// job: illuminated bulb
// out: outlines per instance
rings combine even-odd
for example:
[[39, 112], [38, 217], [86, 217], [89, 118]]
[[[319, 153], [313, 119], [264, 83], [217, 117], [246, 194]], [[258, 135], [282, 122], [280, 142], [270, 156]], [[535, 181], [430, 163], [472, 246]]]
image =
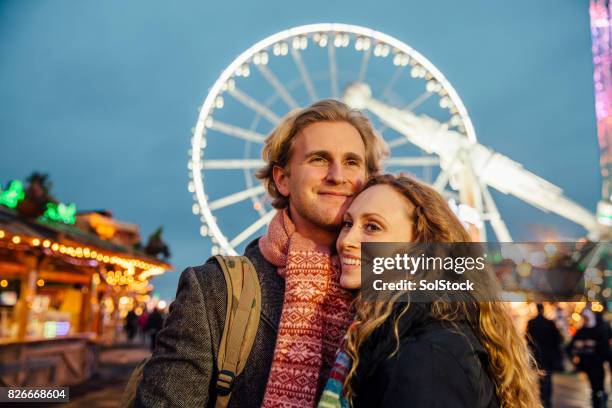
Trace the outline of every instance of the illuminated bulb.
[[38, 239], [33, 239], [32, 241], [32, 245], [35, 246], [39, 246], [40, 244], [40, 240]]
[[363, 38], [363, 42], [362, 49], [365, 51], [369, 50], [371, 45], [371, 42], [369, 38]]
[[426, 86], [426, 90], [431, 93], [438, 92], [441, 86], [440, 85], [437, 81], [433, 80], [431, 80], [427, 82]]
[[328, 43], [328, 39], [327, 35], [323, 34], [320, 39], [319, 44], [320, 47], [326, 47]]
[[200, 209], [199, 210], [199, 205], [196, 203], [195, 202], [192, 206], [192, 211], [194, 215], [197, 215], [198, 214]]
[[59, 247], [59, 244], [55, 243], [53, 245], [52, 243], [51, 249], [54, 251], [58, 251]]
[[15, 236], [12, 238], [12, 242], [15, 244], [19, 244], [21, 241], [20, 237], [19, 236]]
[[216, 99], [215, 103], [215, 107], [219, 109], [223, 108], [224, 104], [224, 102], [223, 97], [219, 96]]
[[4, 238], [5, 234], [6, 233], [2, 230], [0, 230], [0, 239], [3, 238]]
[[200, 228], [200, 235], [202, 236], [206, 236], [208, 234], [208, 230], [207, 226], [203, 225]]
[[441, 98], [439, 102], [439, 106], [442, 108], [446, 108], [450, 105], [451, 101], [449, 97], [447, 96], [445, 96]]
[[362, 37], [358, 37], [355, 43], [355, 49], [358, 51], [362, 51], [363, 49], [363, 39]]
[[245, 63], [242, 67], [242, 76], [244, 77], [248, 77], [250, 74], [250, 69], [248, 65], [246, 64]]
[[0, 281], [0, 287], [6, 288], [8, 285], [8, 281], [5, 279], [4, 279]]
[[38, 279], [37, 282], [37, 286], [42, 287], [45, 285], [45, 281], [42, 279]]
[[458, 115], [453, 115], [450, 120], [450, 124], [453, 126], [459, 126], [462, 122], [461, 117]]
[[350, 36], [347, 34], [346, 33], [343, 37], [342, 47], [347, 47], [350, 43]]
[[214, 119], [210, 116], [206, 118], [205, 123], [205, 127], [209, 128], [212, 127], [213, 123], [214, 123]]
[[292, 47], [295, 49], [300, 49], [301, 47], [300, 37], [294, 37], [292, 41]]
[[195, 185], [193, 181], [190, 181], [188, 184], [188, 191], [191, 193], [195, 192]]
[[340, 34], [336, 34], [334, 37], [334, 41], [333, 43], [335, 47], [341, 47], [343, 42], [342, 36]]
[[90, 255], [90, 249], [88, 248], [84, 248], [83, 250], [83, 254], [85, 257], [89, 257]]

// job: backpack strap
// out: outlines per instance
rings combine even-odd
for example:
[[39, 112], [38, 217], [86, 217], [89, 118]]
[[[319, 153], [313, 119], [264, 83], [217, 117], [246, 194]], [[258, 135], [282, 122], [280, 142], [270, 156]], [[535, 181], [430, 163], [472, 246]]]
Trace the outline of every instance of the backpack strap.
[[217, 396], [215, 408], [226, 408], [229, 402], [236, 377], [241, 374], [245, 366], [253, 344], [259, 323], [261, 308], [261, 291], [257, 274], [254, 267], [248, 258], [243, 256], [215, 256], [223, 271], [227, 286], [227, 298], [226, 317], [217, 359], [218, 372], [216, 384]]

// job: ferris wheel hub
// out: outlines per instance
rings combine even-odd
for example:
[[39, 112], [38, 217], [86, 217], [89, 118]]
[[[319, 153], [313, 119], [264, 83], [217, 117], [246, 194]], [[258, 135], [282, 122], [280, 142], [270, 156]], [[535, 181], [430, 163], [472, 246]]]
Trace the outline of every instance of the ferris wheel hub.
[[369, 99], [371, 98], [372, 94], [371, 88], [366, 83], [360, 82], [356, 82], [347, 87], [344, 93], [344, 97], [343, 98], [346, 103], [353, 108], [358, 109], [364, 109], [366, 106]]

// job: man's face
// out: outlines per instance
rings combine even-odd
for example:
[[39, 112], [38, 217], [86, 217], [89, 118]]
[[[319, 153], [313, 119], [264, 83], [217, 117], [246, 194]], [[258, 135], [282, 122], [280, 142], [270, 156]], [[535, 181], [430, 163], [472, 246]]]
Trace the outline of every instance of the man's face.
[[359, 190], [366, 179], [365, 146], [357, 129], [345, 122], [318, 122], [305, 127], [295, 138], [290, 159], [286, 169], [274, 168], [274, 178], [280, 193], [289, 198], [292, 221], [299, 232], [315, 229], [336, 233], [341, 225], [342, 217], [352, 200], [353, 195]]

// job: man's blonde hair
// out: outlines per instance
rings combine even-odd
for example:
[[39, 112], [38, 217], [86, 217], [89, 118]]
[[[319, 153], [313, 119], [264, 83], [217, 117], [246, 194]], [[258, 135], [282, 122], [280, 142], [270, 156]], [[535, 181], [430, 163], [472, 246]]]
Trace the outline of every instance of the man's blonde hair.
[[370, 121], [361, 111], [353, 109], [341, 101], [330, 99], [325, 99], [314, 103], [308, 107], [294, 110], [285, 116], [278, 125], [266, 139], [262, 153], [266, 165], [256, 172], [256, 177], [260, 179], [273, 199], [272, 206], [278, 209], [286, 208], [290, 201], [279, 192], [273, 178], [273, 168], [277, 166], [286, 169], [291, 158], [293, 142], [301, 130], [314, 123], [321, 122], [345, 122], [353, 126], [360, 134], [365, 147], [366, 176], [371, 177], [381, 172], [381, 161], [389, 153], [384, 141], [374, 130]]

